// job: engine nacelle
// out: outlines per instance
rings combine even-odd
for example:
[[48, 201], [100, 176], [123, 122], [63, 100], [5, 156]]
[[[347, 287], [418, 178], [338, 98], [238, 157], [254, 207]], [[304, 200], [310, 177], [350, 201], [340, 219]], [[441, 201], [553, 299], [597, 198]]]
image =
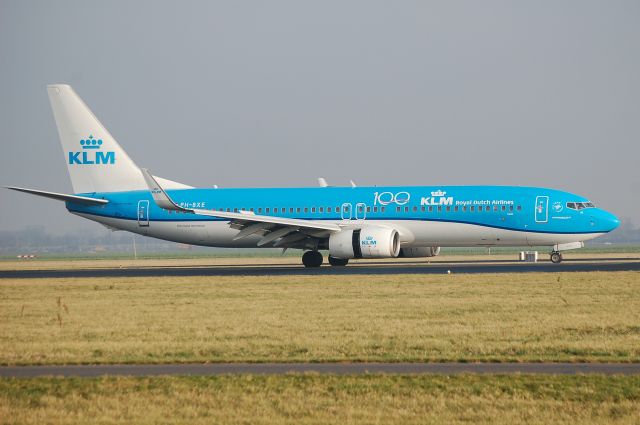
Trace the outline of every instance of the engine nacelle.
[[399, 257], [403, 258], [431, 257], [439, 255], [440, 251], [440, 247], [415, 247], [411, 248], [401, 248]]
[[345, 229], [338, 233], [331, 234], [329, 238], [329, 254], [333, 257], [342, 259], [363, 258], [396, 258], [400, 253], [400, 239], [398, 231], [394, 229], [383, 227], [367, 226], [361, 229]]

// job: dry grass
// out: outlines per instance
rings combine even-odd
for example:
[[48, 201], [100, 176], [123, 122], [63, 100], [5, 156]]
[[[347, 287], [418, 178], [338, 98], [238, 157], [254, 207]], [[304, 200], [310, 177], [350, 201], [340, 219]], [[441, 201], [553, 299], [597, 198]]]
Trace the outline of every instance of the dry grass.
[[475, 361], [640, 361], [640, 273], [635, 272], [539, 274], [388, 276], [337, 276], [153, 278], [0, 280], [0, 364], [104, 363], [137, 362], [310, 361]]
[[181, 423], [270, 424], [355, 423], [410, 424], [414, 423], [453, 424], [475, 423], [484, 424], [637, 424], [640, 419], [640, 377], [564, 376], [491, 376], [469, 375], [447, 376], [403, 376], [385, 375], [351, 376], [304, 375], [266, 376], [239, 375], [239, 376], [71, 379], [51, 378], [0, 380], [0, 417], [3, 423], [39, 424], [44, 423], [72, 424], [77, 423]]

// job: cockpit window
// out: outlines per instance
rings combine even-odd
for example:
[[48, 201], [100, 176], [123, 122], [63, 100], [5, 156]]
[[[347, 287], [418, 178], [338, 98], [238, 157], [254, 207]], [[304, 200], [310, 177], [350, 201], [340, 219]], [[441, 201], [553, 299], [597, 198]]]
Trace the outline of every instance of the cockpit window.
[[594, 204], [590, 202], [567, 202], [566, 206], [568, 207], [566, 208], [577, 210], [581, 210], [587, 208], [595, 208]]

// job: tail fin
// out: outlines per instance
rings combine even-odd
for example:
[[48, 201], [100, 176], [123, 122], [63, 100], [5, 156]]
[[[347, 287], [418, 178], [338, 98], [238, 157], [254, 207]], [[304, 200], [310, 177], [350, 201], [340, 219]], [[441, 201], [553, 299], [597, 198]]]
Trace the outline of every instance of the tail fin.
[[147, 186], [139, 168], [131, 159], [70, 86], [59, 84], [47, 86], [48, 93], [73, 188], [75, 193], [110, 192], [136, 190], [146, 190]]

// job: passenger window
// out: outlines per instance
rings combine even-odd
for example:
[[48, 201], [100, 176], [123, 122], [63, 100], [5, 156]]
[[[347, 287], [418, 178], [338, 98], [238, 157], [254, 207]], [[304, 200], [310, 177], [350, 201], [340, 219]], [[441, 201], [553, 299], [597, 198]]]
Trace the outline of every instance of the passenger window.
[[305, 213], [308, 213], [308, 207], [305, 207], [304, 210]]
[[324, 211], [324, 207], [320, 207], [319, 210], [320, 213], [323, 213]]
[[409, 207], [405, 207], [405, 212], [408, 212], [409, 211]]
[[421, 209], [422, 212], [425, 212], [426, 211], [426, 207], [424, 206], [422, 206]]
[[373, 209], [374, 213], [378, 212], [378, 207], [374, 207]]
[[501, 209], [503, 212], [506, 211], [506, 206], [503, 205], [501, 208]]
[[371, 207], [368, 206], [367, 209], [367, 213], [371, 212]]
[[417, 212], [417, 206], [414, 206], [413, 209], [414, 212]]
[[522, 209], [522, 208], [519, 204], [516, 209], [518, 210], [516, 211], [521, 211]]
[[316, 208], [314, 207], [312, 207], [311, 212], [314, 213], [316, 212]]
[[335, 210], [335, 212], [340, 212], [340, 207], [336, 207]]
[[431, 206], [429, 206], [428, 210], [429, 212], [433, 212], [433, 207]]
[[465, 206], [462, 207], [462, 212], [466, 212], [467, 207]]
[[457, 206], [454, 207], [454, 212], [458, 212], [459, 211], [459, 207]]
[[386, 208], [387, 207], [382, 206], [380, 209], [381, 212], [385, 212]]
[[475, 211], [475, 206], [470, 206], [470, 211], [473, 212]]
[[294, 212], [294, 208], [291, 208], [290, 206], [289, 212], [292, 213]]
[[234, 212], [238, 212], [238, 208], [234, 208]]
[[270, 212], [270, 208], [266, 208], [265, 212], [266, 210], [266, 213], [268, 213]]
[[258, 208], [258, 213], [262, 213], [262, 208], [260, 208], [262, 207]]
[[397, 206], [399, 207], [396, 207], [396, 212], [400, 212], [401, 211], [401, 207]]
[[450, 212], [451, 211], [451, 207], [449, 206], [447, 206], [446, 209], [447, 212]]
[[437, 209], [438, 212], [442, 212], [442, 207], [440, 206], [438, 206]]
[[510, 205], [509, 207], [509, 211], [512, 212], [513, 212], [513, 205]]

